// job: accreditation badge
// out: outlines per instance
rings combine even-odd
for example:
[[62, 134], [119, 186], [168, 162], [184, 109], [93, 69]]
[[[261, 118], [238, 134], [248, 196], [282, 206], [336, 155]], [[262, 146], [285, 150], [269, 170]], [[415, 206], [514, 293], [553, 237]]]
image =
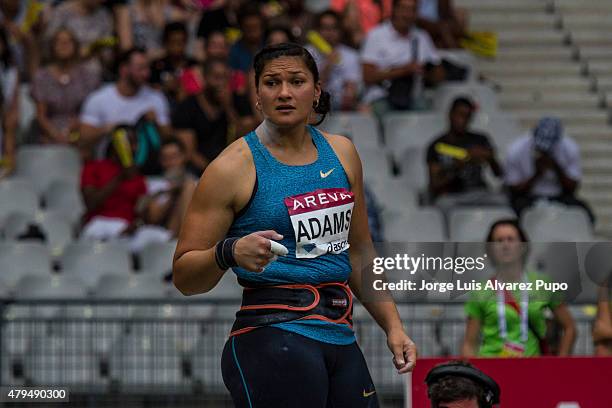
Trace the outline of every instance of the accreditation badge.
[[525, 352], [525, 346], [519, 343], [505, 342], [503, 346], [502, 350], [500, 354], [500, 357], [510, 358], [523, 357]]
[[284, 201], [290, 217], [296, 240], [296, 258], [314, 258], [326, 254], [340, 254], [349, 248], [348, 239], [352, 213], [354, 205], [354, 194], [344, 188], [328, 188], [285, 198]]

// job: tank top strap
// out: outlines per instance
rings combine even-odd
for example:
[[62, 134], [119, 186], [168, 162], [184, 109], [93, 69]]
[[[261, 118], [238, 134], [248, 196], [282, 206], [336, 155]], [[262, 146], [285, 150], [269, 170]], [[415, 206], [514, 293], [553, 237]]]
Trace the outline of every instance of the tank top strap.
[[309, 126], [310, 132], [314, 142], [317, 148], [318, 154], [318, 162], [328, 164], [340, 164], [339, 158], [337, 156], [335, 152], [325, 137], [320, 130], [313, 126]]

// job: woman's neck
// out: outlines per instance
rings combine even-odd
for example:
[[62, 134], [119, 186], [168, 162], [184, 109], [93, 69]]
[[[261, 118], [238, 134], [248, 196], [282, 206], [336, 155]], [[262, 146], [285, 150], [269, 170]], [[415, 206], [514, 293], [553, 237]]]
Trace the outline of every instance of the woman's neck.
[[279, 147], [298, 151], [302, 149], [308, 136], [307, 128], [301, 123], [293, 127], [279, 128], [266, 119], [258, 127], [256, 131], [260, 136], [263, 143], [271, 145], [273, 147]]
[[59, 72], [65, 73], [69, 71], [72, 67], [74, 65], [72, 60], [57, 60], [54, 64], [54, 65]]
[[496, 277], [501, 280], [505, 282], [517, 282], [522, 279], [523, 271], [523, 265], [521, 261], [516, 262], [503, 265], [498, 265], [496, 271]]

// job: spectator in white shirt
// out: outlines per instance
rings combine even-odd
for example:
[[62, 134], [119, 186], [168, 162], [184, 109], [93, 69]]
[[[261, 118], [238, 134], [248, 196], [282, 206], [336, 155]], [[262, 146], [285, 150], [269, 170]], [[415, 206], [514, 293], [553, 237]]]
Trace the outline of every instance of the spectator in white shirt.
[[332, 96], [332, 108], [338, 110], [355, 110], [357, 106], [359, 93], [362, 87], [362, 76], [359, 58], [359, 54], [353, 49], [341, 43], [342, 32], [340, 15], [331, 10], [326, 10], [317, 16], [315, 23], [315, 28], [319, 33], [332, 47], [332, 54], [326, 55], [312, 45], [305, 46], [315, 59], [320, 72], [322, 84], [325, 89], [329, 90]]
[[505, 182], [510, 190], [512, 206], [518, 214], [539, 200], [550, 200], [559, 202], [566, 205], [583, 207], [594, 222], [594, 216], [587, 204], [577, 198], [575, 194], [582, 175], [581, 169], [579, 148], [575, 141], [568, 136], [563, 134], [563, 129], [560, 119], [551, 117], [545, 117], [540, 120], [534, 130], [516, 140], [510, 147], [507, 155], [505, 169]]
[[417, 0], [394, 0], [391, 19], [379, 25], [368, 33], [361, 54], [364, 81], [367, 87], [363, 102], [370, 104], [377, 115], [381, 116], [387, 111], [394, 109], [421, 109], [425, 107], [421, 92], [425, 81], [434, 85], [444, 80], [444, 72], [439, 54], [430, 37], [425, 31], [416, 28], [415, 24], [417, 17]]
[[170, 134], [170, 122], [168, 102], [161, 92], [153, 89], [147, 85], [150, 73], [149, 65], [144, 49], [133, 48], [120, 55], [117, 62], [118, 70], [118, 79], [116, 83], [107, 85], [99, 89], [90, 95], [85, 102], [80, 117], [81, 127], [80, 125], [81, 142], [85, 145], [91, 147], [97, 146], [97, 158], [102, 157], [108, 140], [108, 135], [118, 124], [135, 125], [144, 115], [148, 120], [156, 123], [163, 138]]

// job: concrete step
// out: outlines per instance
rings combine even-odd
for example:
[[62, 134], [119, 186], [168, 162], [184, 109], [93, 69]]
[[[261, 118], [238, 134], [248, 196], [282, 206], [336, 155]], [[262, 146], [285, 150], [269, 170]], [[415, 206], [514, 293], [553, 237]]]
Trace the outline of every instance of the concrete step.
[[[608, 142], [604, 141], [595, 142], [591, 141], [585, 141], [575, 137], [579, 145], [583, 162], [592, 158], [608, 158], [612, 157], [612, 140]], [[612, 197], [609, 191], [607, 193]]]
[[528, 128], [532, 128], [543, 116], [556, 116], [560, 118], [566, 126], [573, 125], [598, 125], [603, 126], [608, 124], [608, 115], [607, 111], [597, 110], [556, 109], [507, 109], [507, 111], [515, 116], [523, 127]]
[[594, 12], [612, 12], [612, 3], [604, 0], [554, 0], [554, 4], [555, 10], [565, 13], [571, 13], [575, 15], [580, 14], [591, 14]]
[[571, 43], [576, 45], [580, 47], [585, 46], [608, 46], [612, 45], [612, 31], [610, 31], [610, 28], [604, 31], [596, 29], [589, 29], [582, 30], [575, 30], [571, 31], [568, 35]]
[[596, 61], [604, 61], [608, 60], [612, 61], [612, 48], [605, 46], [579, 46], [578, 49], [578, 54], [580, 58], [589, 62]]
[[542, 12], [530, 14], [520, 13], [494, 12], [487, 13], [475, 12], [469, 16], [470, 29], [475, 31], [484, 30], [493, 30], [493, 31], [510, 29], [519, 30], [548, 30], [560, 28], [561, 24], [561, 19], [555, 15]]
[[497, 77], [535, 77], [575, 76], [582, 76], [585, 72], [585, 68], [584, 64], [576, 62], [564, 62], [536, 64], [527, 62], [521, 63], [516, 63], [511, 65], [495, 62], [478, 64], [480, 72], [486, 76]]
[[[566, 62], [573, 61], [578, 54], [571, 48], [563, 46], [558, 46], [556, 47], [542, 47], [520, 48], [499, 48], [497, 57], [492, 61], [508, 63], [538, 62], [542, 61], [547, 62]], [[490, 59], [483, 59], [483, 62], [490, 61]]]
[[581, 189], [594, 190], [602, 191], [606, 190], [608, 191], [612, 191], [612, 175], [604, 176], [589, 174], [584, 174], [581, 183]]
[[593, 75], [597, 77], [597, 76], [601, 75], [612, 74], [612, 60], [610, 61], [591, 61], [587, 63], [587, 69], [588, 73]]
[[501, 11], [511, 13], [531, 13], [539, 11], [546, 11], [549, 4], [549, 1], [534, 0], [514, 0], [510, 1], [502, 0], [488, 0], [484, 1], [480, 0], [455, 0], [455, 6], [457, 7], [466, 8], [473, 12], [499, 12]]
[[585, 93], [567, 93], [563, 92], [553, 93], [543, 93], [536, 91], [531, 92], [517, 93], [502, 93], [499, 98], [500, 106], [502, 109], [523, 108], [569, 108], [584, 109], [591, 108], [596, 109], [600, 108], [602, 104], [602, 100], [597, 94]]
[[612, 194], [608, 191], [583, 191], [581, 188], [580, 196], [586, 200], [591, 206], [599, 208], [603, 208], [608, 207], [612, 208]]
[[612, 127], [606, 124], [601, 125], [585, 124], [566, 124], [564, 127], [567, 133], [570, 135], [580, 143], [585, 142], [589, 142], [608, 141], [612, 140]]
[[530, 92], [534, 90], [538, 90], [544, 93], [554, 91], [562, 91], [566, 92], [577, 91], [586, 91], [594, 89], [594, 81], [588, 78], [571, 75], [572, 76], [563, 76], [539, 78], [521, 78], [505, 77], [495, 78], [494, 82], [501, 86], [502, 92], [509, 91], [519, 91]]
[[612, 17], [612, 12], [593, 11], [589, 12], [584, 11], [580, 13], [573, 12], [571, 13], [562, 13], [560, 17], [563, 26], [571, 29], [578, 28], [585, 28], [597, 26], [609, 26], [609, 22]]
[[561, 31], [549, 30], [527, 30], [523, 31], [507, 30], [497, 30], [499, 41], [499, 46], [504, 47], [517, 46], [521, 47], [542, 46], [562, 45], [567, 43], [570, 37], [565, 33]]
[[604, 93], [612, 91], [612, 73], [608, 74], [601, 74], [595, 77], [595, 79], [597, 86], [597, 90]]
[[583, 160], [582, 163], [582, 168], [585, 173], [596, 174], [612, 174], [612, 161], [608, 158], [594, 158], [587, 161]]

